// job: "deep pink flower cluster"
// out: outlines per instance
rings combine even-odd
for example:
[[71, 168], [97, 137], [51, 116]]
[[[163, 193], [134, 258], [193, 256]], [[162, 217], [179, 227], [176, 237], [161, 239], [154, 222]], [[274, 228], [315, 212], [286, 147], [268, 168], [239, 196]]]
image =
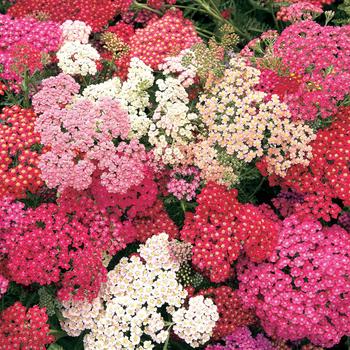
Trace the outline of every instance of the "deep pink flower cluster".
[[221, 286], [217, 288], [211, 288], [204, 290], [202, 290], [197, 294], [212, 298], [219, 312], [219, 319], [213, 331], [213, 339], [218, 340], [230, 334], [240, 327], [250, 325], [254, 323], [255, 317], [252, 311], [245, 308], [242, 303], [237, 291], [234, 290], [227, 286]]
[[323, 228], [319, 221], [305, 220], [301, 221], [295, 215], [284, 220], [280, 233], [279, 242], [273, 255], [267, 261], [257, 265], [243, 258], [238, 265], [239, 293], [246, 307], [254, 308], [265, 330], [269, 335], [284, 339], [295, 340], [307, 338], [313, 343], [321, 346], [330, 347], [339, 342], [341, 337], [350, 332], [350, 282], [348, 277], [350, 273], [350, 234], [339, 226], [335, 226]]
[[44, 350], [48, 344], [52, 343], [55, 339], [53, 335], [49, 335], [49, 331], [48, 316], [45, 308], [40, 308], [36, 305], [28, 309], [20, 303], [17, 302], [3, 311], [0, 315], [0, 350], [15, 350], [19, 349], [28, 350]]
[[345, 206], [350, 206], [350, 171], [348, 166], [350, 154], [350, 108], [340, 108], [330, 127], [318, 131], [316, 140], [311, 143], [313, 156], [308, 167], [305, 167], [297, 165], [290, 168], [285, 178], [279, 179], [271, 177], [270, 182], [272, 185], [279, 184], [284, 188], [290, 188], [303, 195], [303, 199], [294, 205], [295, 212], [303, 216], [312, 216], [316, 218], [322, 218], [328, 222], [331, 218], [336, 218], [341, 210], [337, 204], [333, 203], [332, 199], [342, 200]]
[[286, 7], [281, 7], [277, 14], [277, 19], [287, 22], [287, 21], [294, 22], [302, 20], [312, 20], [314, 15], [318, 15], [324, 12], [321, 5], [312, 3], [305, 1], [301, 1]]
[[[337, 104], [344, 99], [350, 88], [350, 76], [349, 65], [350, 61], [348, 53], [350, 46], [350, 26], [337, 27], [329, 26], [322, 26], [312, 21], [303, 21], [287, 27], [277, 39], [273, 46], [274, 57], [270, 69], [275, 73], [263, 72], [260, 81], [260, 89], [278, 94], [285, 103], [287, 103], [294, 119], [313, 120], [318, 117], [325, 118], [333, 115], [337, 110]], [[280, 58], [280, 64], [276, 65], [276, 58]], [[288, 81], [292, 82], [291, 86]]]
[[24, 66], [28, 68], [31, 73], [36, 69], [42, 68], [41, 60], [43, 59], [43, 55], [53, 51], [57, 51], [60, 42], [61, 32], [59, 24], [50, 21], [46, 22], [38, 21], [32, 18], [12, 19], [9, 15], [0, 15], [0, 63], [3, 67], [0, 77], [5, 79], [14, 80], [21, 80], [20, 75], [23, 71]]
[[163, 62], [165, 58], [172, 54], [178, 53], [184, 49], [189, 48], [194, 44], [201, 40], [196, 33], [193, 23], [187, 19], [184, 19], [181, 11], [175, 10], [168, 10], [163, 17], [155, 19], [149, 22], [145, 28], [137, 29], [130, 42], [130, 53], [131, 57], [137, 57], [154, 69], [157, 69], [158, 65]]
[[195, 198], [196, 194], [196, 190], [197, 190], [200, 184], [200, 173], [198, 169], [194, 167], [188, 167], [178, 167], [173, 169], [170, 173], [170, 180], [167, 184], [167, 188], [169, 192], [173, 194], [174, 196], [180, 200], [185, 200], [190, 201]]
[[268, 339], [261, 334], [259, 334], [254, 338], [250, 331], [247, 327], [239, 327], [230, 335], [225, 338], [226, 345], [211, 345], [206, 347], [206, 350], [239, 350], [237, 349], [244, 350], [277, 350]]
[[106, 0], [68, 0], [64, 1], [48, 0], [18, 0], [14, 5], [9, 8], [8, 13], [9, 15], [20, 18], [29, 16], [47, 19], [61, 23], [68, 19], [73, 20], [79, 20], [84, 22], [92, 27], [93, 31], [100, 31], [115, 15], [118, 11], [122, 10], [121, 6], [126, 2], [130, 5], [131, 1], [119, 0], [120, 1]]
[[245, 206], [237, 201], [237, 190], [227, 190], [225, 186], [209, 182], [197, 198], [198, 206], [195, 213], [186, 213], [185, 223], [181, 233], [182, 239], [193, 244], [193, 250], [192, 263], [209, 277], [212, 282], [224, 282], [232, 273], [231, 264], [237, 259], [243, 247], [250, 258], [254, 261], [262, 261], [271, 253], [275, 245], [278, 232], [278, 220], [270, 218], [270, 212], [266, 215], [265, 211], [249, 204]]
[[130, 187], [125, 194], [113, 193], [108, 192], [106, 188], [102, 186], [98, 175], [94, 177], [90, 188], [91, 194], [99, 208], [112, 210], [118, 217], [126, 216], [129, 219], [133, 219], [137, 215], [141, 215], [149, 208], [153, 206], [157, 198], [158, 191], [158, 187], [153, 178], [153, 174], [150, 172], [146, 172], [146, 176], [139, 185]]
[[102, 252], [106, 251], [113, 255], [135, 239], [135, 235], [129, 236], [129, 227], [120, 222], [119, 218], [97, 208], [92, 199], [80, 198], [77, 193], [67, 192], [60, 197], [59, 204], [44, 204], [35, 209], [19, 210], [19, 204], [15, 203], [11, 204], [6, 199], [1, 207], [1, 237], [6, 268], [10, 279], [25, 285], [36, 283], [44, 285], [56, 282], [60, 289], [57, 295], [63, 300], [71, 298], [91, 300], [97, 296], [101, 283], [105, 281], [107, 272], [102, 263]]

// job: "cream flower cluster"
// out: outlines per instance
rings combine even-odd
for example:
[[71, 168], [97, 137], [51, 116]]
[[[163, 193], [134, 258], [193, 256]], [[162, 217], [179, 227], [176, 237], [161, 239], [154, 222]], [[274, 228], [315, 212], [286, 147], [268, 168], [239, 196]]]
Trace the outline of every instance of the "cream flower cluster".
[[190, 345], [193, 347], [197, 347], [205, 343], [210, 340], [212, 334], [212, 330], [219, 318], [217, 308], [212, 299], [208, 298], [206, 299], [202, 296], [197, 296], [189, 299], [189, 304], [188, 309], [182, 307], [173, 313], [173, 321], [175, 324], [173, 329], [175, 334], [186, 341]]
[[93, 75], [97, 73], [96, 61], [100, 59], [100, 56], [96, 49], [89, 44], [83, 44], [78, 41], [66, 41], [57, 52], [58, 64], [59, 68], [65, 73], [71, 75], [80, 75], [85, 76], [89, 74]]
[[197, 74], [197, 69], [195, 63], [195, 56], [194, 52], [190, 49], [186, 49], [181, 51], [179, 55], [167, 57], [162, 64], [159, 65], [159, 70], [163, 71], [165, 75], [176, 74], [177, 78], [185, 88], [186, 88], [194, 84], [194, 80]]
[[77, 20], [71, 21], [73, 20], [66, 20], [60, 27], [62, 31], [62, 37], [61, 37], [63, 42], [70, 41], [78, 41], [83, 44], [87, 44], [88, 43], [90, 34], [92, 30], [92, 28], [88, 25], [81, 21]]
[[178, 79], [169, 76], [164, 79], [160, 79], [156, 81], [159, 89], [156, 93], [156, 101], [158, 105], [153, 115], [153, 122], [148, 133], [150, 143], [155, 147], [154, 152], [157, 159], [162, 160], [165, 164], [174, 165], [179, 164], [184, 157], [180, 149], [189, 144], [194, 138], [194, 133], [197, 129], [196, 121], [200, 118], [194, 113], [190, 113], [188, 105], [189, 101], [188, 94]]
[[[76, 336], [84, 329], [92, 330], [84, 338], [84, 348], [88, 350], [106, 350], [112, 349], [120, 350], [153, 349], [153, 345], [164, 343], [168, 337], [172, 325], [176, 334], [192, 344], [204, 344], [210, 337], [218, 317], [217, 308], [210, 299], [206, 299], [201, 296], [190, 299], [188, 310], [183, 306], [188, 293], [177, 280], [175, 275], [180, 266], [169, 253], [171, 243], [167, 234], [163, 233], [151, 237], [139, 250], [140, 256], [124, 257], [114, 269], [108, 273], [108, 280], [102, 288], [99, 298], [95, 299], [92, 305], [87, 305], [82, 302], [73, 304], [69, 302], [64, 304], [62, 313], [65, 318], [61, 325], [69, 334]], [[164, 306], [168, 314], [166, 321], [163, 317]], [[143, 336], [148, 336], [149, 340], [145, 341]]]
[[228, 155], [232, 155], [247, 163], [267, 155], [268, 171], [284, 177], [287, 170], [292, 164], [302, 164], [307, 165], [311, 156], [311, 148], [309, 144], [315, 137], [311, 128], [304, 124], [292, 122], [290, 113], [286, 104], [282, 103], [277, 95], [272, 95], [270, 100], [266, 102], [267, 94], [256, 90], [255, 87], [259, 82], [260, 71], [246, 64], [242, 58], [231, 58], [230, 67], [226, 69], [222, 80], [210, 87], [208, 93], [201, 96], [198, 109], [203, 120], [208, 130], [208, 139], [211, 145], [223, 147]]
[[139, 59], [135, 57], [131, 59], [130, 66], [127, 77], [127, 79], [123, 84], [118, 97], [122, 106], [126, 109], [129, 115], [131, 124], [131, 138], [139, 138], [147, 134], [151, 121], [147, 116], [146, 112], [146, 108], [150, 107], [150, 96], [148, 90], [154, 84], [154, 79], [153, 70]]
[[91, 303], [86, 301], [63, 301], [61, 311], [63, 318], [60, 322], [62, 329], [67, 332], [67, 334], [74, 337], [79, 336], [82, 331], [86, 329], [90, 329], [94, 324], [93, 319], [95, 319], [103, 308], [102, 299], [99, 297], [94, 299]]
[[90, 100], [94, 102], [104, 97], [108, 97], [112, 99], [116, 99], [117, 95], [120, 93], [121, 89], [121, 83], [119, 78], [115, 77], [99, 84], [95, 84], [87, 86], [83, 91], [82, 94], [83, 97]]

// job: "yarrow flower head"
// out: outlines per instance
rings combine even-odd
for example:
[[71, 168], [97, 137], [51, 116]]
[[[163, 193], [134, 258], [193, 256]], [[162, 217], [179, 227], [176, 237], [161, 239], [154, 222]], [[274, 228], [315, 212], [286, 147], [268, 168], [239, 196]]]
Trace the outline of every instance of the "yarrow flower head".
[[291, 115], [286, 104], [281, 103], [277, 95], [272, 95], [270, 99], [266, 102], [266, 94], [255, 89], [255, 85], [259, 83], [260, 72], [256, 69], [247, 65], [242, 58], [232, 58], [230, 62], [230, 67], [225, 70], [224, 77], [211, 87], [207, 93], [202, 95], [198, 107], [201, 117], [208, 130], [208, 140], [212, 145], [224, 149], [226, 153], [248, 163], [265, 156], [269, 172], [284, 176], [288, 168], [295, 164], [302, 164], [307, 165], [311, 156], [311, 148], [309, 144], [315, 137], [311, 128], [303, 123], [295, 123], [290, 120]]
[[36, 120], [36, 115], [33, 110], [25, 109], [15, 105], [11, 107], [5, 107], [0, 115], [1, 122], [0, 125], [0, 186], [0, 197], [7, 196], [13, 196], [17, 198], [21, 198], [25, 197], [27, 191], [34, 193], [44, 184], [40, 177], [39, 162], [40, 154], [44, 154], [46, 150], [41, 147], [39, 133], [35, 132], [34, 127]]
[[73, 75], [80, 75], [84, 76], [88, 75], [95, 75], [97, 71], [96, 63], [100, 58], [98, 51], [89, 44], [83, 44], [78, 41], [66, 41], [62, 46], [57, 52], [58, 65], [61, 70], [66, 74]]
[[[117, 344], [120, 349], [147, 349], [158, 343], [164, 343], [169, 335], [169, 331], [166, 327], [166, 323], [160, 311], [164, 306], [168, 315], [172, 317], [175, 324], [174, 329], [175, 334], [194, 344], [202, 344], [210, 338], [212, 330], [218, 317], [216, 307], [211, 300], [200, 297], [189, 300], [189, 308], [185, 308], [184, 304], [187, 293], [176, 279], [176, 272], [178, 266], [166, 251], [161, 249], [164, 244], [169, 244], [168, 235], [163, 233], [148, 240], [145, 245], [140, 247], [140, 257], [135, 255], [129, 258], [123, 257], [116, 267], [108, 273], [108, 280], [102, 291], [101, 297], [104, 302], [104, 306], [97, 317], [92, 320], [91, 332], [84, 337], [84, 345], [86, 349], [95, 349], [101, 342], [107, 345]], [[142, 340], [143, 335], [150, 337], [151, 341]], [[186, 314], [188, 323], [182, 322]], [[72, 325], [68, 318], [65, 322]], [[64, 314], [69, 317], [69, 310]], [[81, 329], [80, 323], [77, 330]], [[113, 324], [113, 332], [111, 328]]]
[[350, 285], [348, 279], [349, 271], [349, 233], [337, 225], [323, 228], [319, 222], [305, 219], [300, 221], [295, 215], [283, 220], [283, 225], [280, 231], [279, 242], [274, 253], [264, 262], [257, 265], [244, 259], [240, 261], [238, 266], [239, 292], [245, 306], [255, 309], [256, 314], [260, 319], [265, 330], [269, 335], [279, 338], [293, 341], [307, 338], [314, 344], [326, 347], [331, 347], [339, 342], [342, 336], [349, 333], [349, 318], [348, 301], [350, 297]]
[[89, 40], [89, 36], [91, 32], [92, 28], [88, 25], [81, 21], [77, 20], [74, 21], [70, 20], [65, 20], [60, 27], [62, 31], [62, 39], [60, 39], [64, 42], [69, 41], [78, 41], [82, 44], [87, 44]]
[[163, 63], [164, 59], [174, 53], [179, 53], [181, 50], [189, 48], [195, 43], [201, 40], [196, 33], [195, 29], [191, 21], [184, 19], [181, 12], [177, 10], [169, 10], [161, 18], [150, 21], [146, 27], [142, 29], [137, 29], [134, 36], [131, 38], [130, 45], [131, 50], [130, 53], [131, 57], [137, 57], [152, 68], [156, 69], [159, 64]]
[[40, 308], [36, 305], [28, 309], [19, 302], [17, 302], [0, 313], [0, 349], [21, 349], [19, 348], [27, 349], [43, 349], [55, 340], [54, 336], [49, 334], [49, 324], [47, 323], [48, 319], [45, 308]]

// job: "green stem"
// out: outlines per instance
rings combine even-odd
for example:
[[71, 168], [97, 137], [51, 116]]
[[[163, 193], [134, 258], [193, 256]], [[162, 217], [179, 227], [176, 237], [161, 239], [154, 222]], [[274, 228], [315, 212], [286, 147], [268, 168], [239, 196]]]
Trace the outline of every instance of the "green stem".
[[182, 201], [180, 202], [181, 206], [181, 207], [184, 213], [186, 212], [186, 205], [184, 201]]
[[168, 333], [168, 335], [163, 347], [163, 350], [168, 350], [168, 347], [170, 339], [170, 331], [171, 327], [175, 324], [174, 323], [170, 323], [167, 329]]
[[61, 330], [51, 329], [49, 332], [49, 334], [54, 336], [57, 342], [58, 339], [59, 341], [59, 339], [67, 336], [67, 333], [66, 332]]
[[133, 6], [138, 9], [144, 9], [155, 13], [159, 15], [160, 15], [164, 14], [160, 11], [148, 6], [148, 5], [140, 3], [139, 3], [136, 1], [134, 1]]

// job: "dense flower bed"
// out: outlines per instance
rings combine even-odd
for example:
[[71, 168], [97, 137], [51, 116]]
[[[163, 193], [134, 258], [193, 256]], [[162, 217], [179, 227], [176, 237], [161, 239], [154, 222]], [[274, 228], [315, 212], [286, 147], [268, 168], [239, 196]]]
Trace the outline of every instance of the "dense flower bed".
[[350, 3], [330, 0], [288, 1], [126, 0], [2, 1], [0, 8], [0, 350], [73, 349], [109, 350], [190, 349], [223, 350], [304, 350], [347, 349], [350, 339], [350, 36]]

